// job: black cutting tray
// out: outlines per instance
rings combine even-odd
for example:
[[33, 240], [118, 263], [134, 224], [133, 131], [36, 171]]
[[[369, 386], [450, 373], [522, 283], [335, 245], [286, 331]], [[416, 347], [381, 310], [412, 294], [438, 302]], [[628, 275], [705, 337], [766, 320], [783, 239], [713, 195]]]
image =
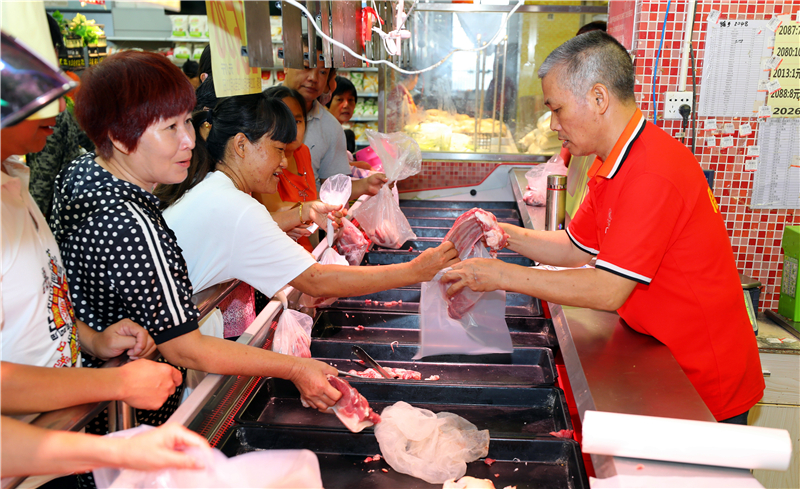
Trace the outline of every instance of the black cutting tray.
[[[394, 384], [343, 377], [365, 397], [374, 411], [380, 414], [385, 407], [404, 401], [418, 408], [439, 412], [445, 411], [461, 416], [477, 426], [479, 430], [488, 429], [494, 436], [517, 437], [549, 436], [550, 432], [573, 429], [563, 391], [557, 387], [521, 388], [473, 386], [436, 385], [437, 381], [424, 381]], [[236, 416], [236, 421], [242, 424], [257, 424], [261, 426], [282, 426], [305, 429], [343, 431], [347, 429], [335, 416], [301, 406], [299, 393], [291, 382], [279, 379], [264, 378], [253, 392]]]
[[[411, 360], [418, 350], [418, 345], [379, 343], [363, 343], [359, 345], [375, 360], [383, 366], [419, 371], [424, 379], [433, 375], [440, 375], [439, 384], [523, 386], [553, 385], [557, 377], [552, 351], [548, 348], [517, 348], [510, 354], [462, 355], [444, 355], [430, 356], [418, 361]], [[345, 372], [354, 369], [360, 371], [366, 369], [351, 352], [354, 341], [312, 340], [311, 349], [312, 357], [330, 364]], [[420, 382], [418, 381], [407, 381], [376, 379], [387, 382]]]
[[424, 200], [400, 200], [400, 207], [403, 209], [412, 207], [417, 208], [434, 208], [461, 209], [462, 212], [476, 207], [492, 211], [496, 209], [508, 209], [517, 210], [516, 202], [511, 201], [505, 202], [492, 201], [490, 202], [454, 201]]
[[[342, 297], [332, 304], [321, 309], [341, 309], [390, 312], [398, 311], [406, 313], [419, 313], [419, 305], [421, 294], [420, 284], [413, 286], [391, 289], [367, 295], [351, 297]], [[538, 317], [543, 315], [539, 300], [525, 294], [506, 292], [506, 317]], [[386, 302], [399, 302], [392, 306], [383, 305]], [[372, 301], [367, 304], [367, 300]], [[381, 303], [376, 305], [376, 301]], [[400, 299], [404, 302], [399, 303]]]
[[[401, 206], [401, 209], [406, 218], [438, 218], [451, 219], [455, 220], [471, 208], [466, 209], [460, 208], [428, 207], [409, 207]], [[521, 222], [519, 213], [517, 209], [486, 209], [502, 222]]]
[[[342, 340], [347, 339], [359, 343], [392, 342], [419, 344], [420, 315], [416, 314], [404, 314], [396, 312], [383, 312], [379, 313], [349, 310], [335, 310], [328, 309], [320, 311], [317, 315], [311, 335], [316, 340], [323, 339]], [[508, 326], [513, 345], [525, 347], [535, 346], [557, 348], [558, 343], [551, 319], [527, 317], [505, 317]], [[356, 330], [356, 326], [363, 326], [364, 330]]]
[[[441, 488], [442, 484], [430, 484], [420, 479], [394, 471], [384, 459], [374, 462], [364, 463], [365, 458], [380, 453], [380, 447], [373, 433], [369, 432], [358, 433], [326, 431], [300, 430], [289, 428], [234, 425], [227, 430], [217, 447], [229, 457], [258, 450], [271, 449], [309, 449], [318, 455], [323, 485], [328, 489], [396, 489]], [[516, 485], [518, 489], [588, 489], [589, 487], [578, 444], [571, 440], [548, 437], [544, 438], [491, 438], [488, 453], [496, 462], [489, 466], [480, 460], [467, 464], [466, 475], [484, 479], [491, 479], [497, 488]]]
[[[365, 254], [362, 265], [386, 265], [409, 262], [419, 256], [420, 251], [408, 251], [408, 248], [401, 248], [397, 250], [388, 251], [382, 248], [378, 248], [372, 250]], [[497, 259], [507, 263], [528, 267], [536, 265], [532, 260], [515, 252], [501, 252], [497, 254]]]
[[[452, 228], [457, 219], [457, 218], [430, 216], [426, 216], [424, 217], [407, 217], [407, 220], [412, 227], [416, 226], [439, 227], [443, 227]], [[518, 218], [497, 218], [498, 222], [506, 223], [521, 226], [521, 222]]]

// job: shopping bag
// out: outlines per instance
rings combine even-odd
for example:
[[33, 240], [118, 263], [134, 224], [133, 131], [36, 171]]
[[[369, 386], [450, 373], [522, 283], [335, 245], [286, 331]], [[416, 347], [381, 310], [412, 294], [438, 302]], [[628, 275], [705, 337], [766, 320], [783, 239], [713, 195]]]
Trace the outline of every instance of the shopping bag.
[[273, 352], [304, 358], [311, 358], [310, 348], [311, 340], [311, 332], [313, 325], [313, 319], [306, 314], [290, 309], [285, 309], [281, 315], [277, 324], [271, 348]]
[[554, 154], [547, 163], [537, 165], [532, 168], [525, 175], [528, 182], [527, 189], [523, 196], [524, 203], [534, 206], [544, 206], [546, 203], [547, 177], [552, 174], [563, 175], [567, 175], [567, 168], [564, 163], [564, 161], [560, 154]]

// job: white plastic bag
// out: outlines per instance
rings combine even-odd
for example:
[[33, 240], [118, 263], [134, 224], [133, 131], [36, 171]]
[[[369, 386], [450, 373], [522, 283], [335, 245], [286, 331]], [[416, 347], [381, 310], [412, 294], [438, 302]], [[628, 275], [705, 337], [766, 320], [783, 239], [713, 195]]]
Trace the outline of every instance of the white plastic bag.
[[[349, 175], [339, 174], [332, 176], [325, 180], [320, 189], [320, 200], [325, 203], [331, 205], [342, 206], [346, 205], [351, 195], [352, 189], [352, 181]], [[333, 222], [328, 218], [327, 227], [327, 238], [329, 247], [332, 246], [334, 237]]]
[[[432, 281], [423, 283], [421, 287], [420, 312], [420, 348], [413, 360], [418, 360], [427, 356], [447, 354], [465, 354], [474, 355], [494, 353], [512, 353], [513, 348], [505, 317], [506, 294], [503, 290], [488, 292], [474, 292], [466, 287], [461, 295], [462, 299], [474, 303], [474, 307], [459, 319], [453, 319], [448, 312], [449, 303], [444, 292], [450, 286], [442, 284], [440, 279], [450, 268], [439, 271]], [[474, 246], [474, 252], [467, 257], [491, 258], [488, 252], [483, 246]]]
[[361, 226], [375, 244], [386, 248], [399, 249], [406, 241], [417, 238], [388, 186], [384, 185], [378, 194], [364, 201], [353, 213]]
[[[142, 471], [126, 469], [103, 468], [92, 471], [98, 489], [117, 488], [195, 488], [199, 487], [228, 488], [305, 488], [322, 489], [322, 482], [317, 455], [308, 450], [267, 450], [248, 453], [228, 458], [218, 449], [208, 449], [204, 450], [193, 448], [186, 451], [203, 462], [205, 468], [196, 470], [169, 469], [154, 471]], [[106, 436], [127, 438], [153, 429], [153, 427], [143, 425], [133, 429], [114, 433]]]
[[342, 219], [342, 230], [339, 236], [336, 244], [338, 252], [345, 257], [351, 266], [359, 266], [369, 246], [370, 242], [363, 232], [356, 227], [349, 219]]
[[384, 134], [367, 129], [366, 133], [370, 142], [370, 146], [381, 159], [388, 181], [381, 189], [379, 193], [363, 202], [354, 212], [354, 216], [372, 241], [381, 247], [399, 249], [406, 241], [417, 238], [400, 208], [396, 188], [394, 192], [388, 188], [391, 183], [407, 178], [421, 171], [422, 161], [419, 146], [411, 137], [403, 133]]
[[532, 168], [525, 175], [528, 182], [527, 190], [523, 196], [523, 200], [529, 205], [536, 206], [544, 206], [546, 202], [547, 180], [548, 175], [554, 174], [561, 175], [566, 175], [568, 171], [560, 154], [554, 154], [547, 163], [537, 165]]
[[[299, 300], [300, 306], [308, 308], [324, 307], [333, 304], [339, 297], [314, 297], [306, 294], [302, 294]], [[338, 254], [334, 249], [329, 247], [323, 253], [319, 260], [320, 265], [336, 265], [349, 266], [349, 264], [345, 257]]]
[[490, 437], [488, 430], [477, 430], [476, 426], [465, 419], [448, 412], [434, 413], [428, 410], [416, 408], [400, 400], [393, 405], [385, 408], [381, 414], [381, 422], [375, 425], [374, 431], [380, 446], [382, 455], [394, 470], [422, 479], [431, 484], [442, 484], [449, 479], [459, 478], [466, 473], [466, 464], [486, 456], [488, 452]]
[[290, 309], [285, 309], [281, 315], [277, 324], [271, 348], [273, 352], [304, 358], [311, 358], [310, 348], [311, 340], [311, 333], [313, 325], [313, 320], [309, 315]]

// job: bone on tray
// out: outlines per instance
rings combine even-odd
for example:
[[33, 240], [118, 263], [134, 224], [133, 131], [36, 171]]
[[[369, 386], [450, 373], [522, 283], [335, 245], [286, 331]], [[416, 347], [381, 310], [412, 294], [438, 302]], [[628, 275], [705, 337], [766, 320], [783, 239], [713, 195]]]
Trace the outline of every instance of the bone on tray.
[[342, 393], [342, 396], [331, 409], [349, 430], [355, 433], [362, 431], [365, 428], [371, 426], [380, 422], [380, 416], [371, 409], [366, 399], [354, 388], [346, 381], [340, 378], [330, 375], [326, 376], [330, 384]]

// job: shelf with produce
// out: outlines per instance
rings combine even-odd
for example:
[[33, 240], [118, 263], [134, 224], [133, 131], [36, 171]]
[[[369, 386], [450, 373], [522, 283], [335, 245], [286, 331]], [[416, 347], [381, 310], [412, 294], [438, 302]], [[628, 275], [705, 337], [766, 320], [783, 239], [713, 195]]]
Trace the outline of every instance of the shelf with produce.
[[355, 116], [350, 119], [350, 122], [371, 122], [376, 121], [378, 120], [378, 116]]
[[167, 37], [144, 37], [112, 36], [107, 38], [108, 41], [113, 42], [158, 42], [162, 43], [181, 42], [202, 42], [206, 43], [209, 42], [209, 38], [203, 37], [175, 37], [171, 36]]
[[178, 37], [172, 36], [166, 39], [172, 42], [210, 42], [209, 37], [198, 37], [186, 36]]
[[371, 92], [373, 93], [358, 93], [358, 97], [373, 98], [377, 97], [380, 95], [377, 93]]

